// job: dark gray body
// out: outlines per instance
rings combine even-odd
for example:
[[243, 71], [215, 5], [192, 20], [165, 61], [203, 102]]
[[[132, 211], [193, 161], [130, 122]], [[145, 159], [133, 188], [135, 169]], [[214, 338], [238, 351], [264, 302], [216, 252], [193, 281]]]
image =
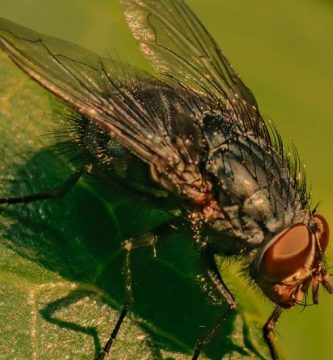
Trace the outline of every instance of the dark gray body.
[[[155, 116], [163, 118], [165, 113], [170, 114], [170, 124], [168, 135], [172, 143], [185, 143], [187, 139], [191, 139], [187, 149], [192, 162], [197, 162], [195, 169], [201, 169], [198, 173], [187, 172], [190, 180], [197, 178], [200, 182], [204, 179], [212, 184], [211, 193], [223, 210], [217, 218], [207, 219], [202, 227], [210, 247], [216, 252], [231, 255], [244, 253], [261, 246], [275, 235], [292, 224], [307, 221], [308, 213], [304, 206], [306, 202], [297, 186], [297, 179], [293, 178], [291, 166], [281, 149], [252, 133], [243, 133], [236, 121], [230, 118], [228, 112], [201, 112], [197, 108], [190, 123], [186, 107], [193, 99], [179, 95], [166, 86], [147, 82], [143, 84], [144, 90], [137, 95], [136, 102], [154, 104]], [[183, 184], [172, 183], [163, 174], [153, 175], [151, 166], [136, 156], [116, 139], [100, 129], [88, 119], [79, 116], [74, 118], [74, 125], [68, 133], [68, 139], [64, 142], [77, 145], [68, 147], [81, 152], [78, 158], [101, 168], [107, 169], [115, 175], [114, 180], [123, 183], [150, 196], [159, 191], [165, 191], [165, 196], [170, 198], [170, 207], [174, 208], [174, 196], [182, 198], [184, 202], [182, 210], [186, 215], [198, 206], [179, 190]], [[271, 134], [276, 135], [273, 128]], [[176, 166], [180, 167], [181, 160]]]

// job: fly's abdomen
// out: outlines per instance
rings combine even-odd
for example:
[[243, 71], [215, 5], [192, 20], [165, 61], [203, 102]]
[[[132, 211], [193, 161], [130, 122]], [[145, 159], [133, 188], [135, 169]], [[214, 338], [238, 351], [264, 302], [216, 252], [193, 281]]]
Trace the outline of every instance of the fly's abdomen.
[[60, 140], [58, 136], [55, 140], [55, 150], [63, 155], [79, 168], [81, 168], [86, 165], [91, 165], [91, 172], [98, 176], [102, 177], [106, 180], [119, 182], [128, 187], [137, 190], [141, 193], [157, 193], [161, 195], [162, 191], [158, 188], [151, 177], [149, 165], [133, 154], [114, 137], [110, 133], [103, 131], [92, 121], [88, 118], [68, 109], [62, 116], [68, 121], [61, 133]]

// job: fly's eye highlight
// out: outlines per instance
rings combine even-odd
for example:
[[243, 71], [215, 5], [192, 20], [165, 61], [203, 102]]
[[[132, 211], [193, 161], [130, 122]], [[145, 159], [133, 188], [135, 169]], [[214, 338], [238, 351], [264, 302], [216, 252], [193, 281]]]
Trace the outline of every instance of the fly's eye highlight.
[[303, 224], [297, 224], [280, 234], [272, 241], [272, 245], [268, 247], [262, 257], [260, 265], [260, 270], [265, 278], [273, 282], [279, 282], [297, 272], [306, 262], [310, 255], [312, 247], [311, 232], [307, 226]]
[[313, 218], [315, 227], [315, 231], [317, 238], [319, 242], [322, 253], [326, 251], [328, 245], [329, 239], [329, 226], [325, 218], [319, 214], [315, 214]]

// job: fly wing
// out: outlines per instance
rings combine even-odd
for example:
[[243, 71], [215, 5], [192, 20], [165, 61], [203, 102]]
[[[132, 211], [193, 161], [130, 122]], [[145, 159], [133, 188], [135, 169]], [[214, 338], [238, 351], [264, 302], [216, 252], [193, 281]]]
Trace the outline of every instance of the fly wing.
[[199, 108], [200, 99], [189, 98], [188, 93], [181, 95], [182, 89], [173, 89], [161, 81], [122, 63], [100, 57], [89, 51], [68, 42], [39, 34], [5, 19], [0, 19], [0, 46], [19, 67], [38, 83], [63, 100], [79, 113], [87, 118], [143, 160], [153, 166], [154, 174], [169, 190], [184, 192], [181, 183], [191, 183], [202, 184], [201, 175], [198, 166], [200, 154], [200, 132], [194, 120], [196, 116], [193, 111], [192, 101]]
[[266, 125], [260, 115], [256, 101], [252, 93], [244, 84], [223, 54], [217, 44], [200, 21], [183, 0], [121, 0], [125, 10], [125, 16], [133, 34], [140, 44], [142, 50], [158, 72], [189, 88], [209, 97], [217, 109], [221, 107], [228, 110], [232, 116], [245, 131], [251, 131], [269, 141]]

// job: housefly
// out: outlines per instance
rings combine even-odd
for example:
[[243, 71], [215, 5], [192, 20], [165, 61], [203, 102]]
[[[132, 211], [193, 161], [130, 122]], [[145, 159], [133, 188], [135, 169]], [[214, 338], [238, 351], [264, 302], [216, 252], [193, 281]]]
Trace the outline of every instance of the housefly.
[[[142, 51], [157, 71], [155, 75], [148, 74], [122, 62], [100, 57], [89, 51], [64, 41], [39, 34], [5, 19], [0, 19], [0, 47], [18, 67], [34, 80], [68, 105], [73, 113], [69, 120], [70, 126], [61, 145], [73, 148], [81, 153], [81, 170], [75, 173], [59, 188], [41, 193], [13, 198], [0, 199], [1, 204], [25, 203], [64, 196], [85, 172], [92, 173], [99, 167], [107, 168], [115, 181], [159, 202], [158, 192], [164, 192], [163, 207], [172, 210], [176, 201], [181, 207], [175, 223], [191, 229], [205, 273], [203, 282], [214, 291], [214, 297], [227, 304], [231, 314], [236, 307], [236, 300], [224, 282], [215, 262], [215, 254], [243, 258], [243, 266], [252, 282], [277, 306], [263, 328], [263, 335], [273, 359], [279, 358], [273, 339], [273, 331], [282, 311], [303, 303], [306, 293], [311, 290], [313, 302], [317, 304], [320, 284], [331, 294], [333, 290], [325, 265], [324, 256], [329, 240], [329, 227], [324, 217], [310, 209], [310, 197], [297, 155], [290, 157], [276, 129], [263, 119], [254, 96], [235, 72], [207, 30], [183, 0], [121, 0], [127, 22]], [[136, 248], [152, 246], [159, 240], [159, 229], [124, 242], [125, 258], [125, 304], [109, 339], [97, 359], [105, 359], [110, 350], [133, 301], [130, 262], [131, 251]], [[222, 314], [214, 326], [198, 336], [192, 358], [197, 360], [202, 350], [225, 320], [226, 314]], [[144, 175], [140, 181], [128, 177], [134, 163]]]

